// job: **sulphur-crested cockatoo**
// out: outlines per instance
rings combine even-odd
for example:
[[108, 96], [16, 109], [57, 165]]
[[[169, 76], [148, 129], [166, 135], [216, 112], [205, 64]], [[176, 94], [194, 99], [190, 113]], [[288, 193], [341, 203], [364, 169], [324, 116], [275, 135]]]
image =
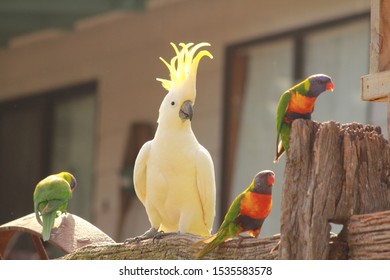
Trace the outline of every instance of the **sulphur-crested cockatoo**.
[[[198, 65], [201, 58], [205, 56], [212, 58], [211, 53], [205, 50], [200, 51], [195, 55], [199, 48], [210, 45], [206, 43], [201, 43], [196, 45], [180, 43], [181, 51], [175, 44], [171, 43], [176, 53], [169, 63], [160, 58], [169, 69], [171, 80], [157, 79], [168, 92], [162, 102], [159, 111], [158, 126], [153, 140], [146, 142], [140, 150], [135, 162], [134, 175], [134, 182], [136, 194], [145, 207], [151, 226], [145, 234], [136, 238], [139, 240], [154, 237], [158, 234], [174, 232], [189, 233], [204, 236], [210, 235], [215, 214], [215, 200], [216, 193], [214, 167], [212, 159], [209, 153], [198, 141], [191, 127], [191, 123], [196, 95], [196, 78]], [[130, 241], [135, 238], [130, 238], [125, 241]]]

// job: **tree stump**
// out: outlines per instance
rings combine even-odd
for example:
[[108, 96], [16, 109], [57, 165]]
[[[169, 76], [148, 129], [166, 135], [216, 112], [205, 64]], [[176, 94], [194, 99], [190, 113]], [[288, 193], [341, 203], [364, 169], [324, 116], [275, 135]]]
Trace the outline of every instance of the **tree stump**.
[[389, 186], [390, 158], [390, 149], [388, 143], [381, 134], [380, 128], [356, 123], [341, 125], [335, 122], [318, 123], [308, 120], [295, 120], [292, 125], [290, 148], [286, 163], [282, 193], [281, 236], [281, 241], [279, 251], [279, 259], [329, 259], [330, 222], [346, 225], [352, 215], [359, 214], [371, 213], [390, 209], [390, 190]]

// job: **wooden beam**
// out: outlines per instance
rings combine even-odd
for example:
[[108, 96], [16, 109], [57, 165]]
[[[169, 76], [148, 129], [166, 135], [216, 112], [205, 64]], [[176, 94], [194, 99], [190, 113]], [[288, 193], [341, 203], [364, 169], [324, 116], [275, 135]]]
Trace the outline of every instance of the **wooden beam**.
[[380, 9], [379, 35], [379, 53], [378, 70], [383, 71], [390, 70], [390, 1], [386, 0], [381, 0]]
[[390, 1], [386, 0], [371, 0], [371, 26], [370, 31], [371, 31], [370, 54], [370, 73], [382, 72], [383, 71], [390, 70], [390, 5]]
[[386, 71], [382, 72], [372, 73], [361, 78], [361, 87], [362, 99], [368, 101], [378, 101], [383, 102], [387, 100], [387, 96], [390, 92], [390, 71]]
[[[371, 31], [370, 54], [370, 75], [361, 77], [362, 88], [361, 95], [362, 100], [369, 101], [379, 101], [383, 102], [387, 100], [388, 94], [390, 94], [390, 72], [387, 70], [390, 70], [390, 1], [386, 0], [371, 0], [371, 26], [370, 31]], [[382, 72], [385, 74], [380, 74], [380, 76], [374, 76]]]
[[369, 72], [371, 73], [375, 73], [379, 71], [379, 66], [378, 68], [379, 62], [379, 50], [380, 18], [380, 7], [381, 1], [379, 0], [371, 0], [371, 5], [370, 28], [370, 67]]

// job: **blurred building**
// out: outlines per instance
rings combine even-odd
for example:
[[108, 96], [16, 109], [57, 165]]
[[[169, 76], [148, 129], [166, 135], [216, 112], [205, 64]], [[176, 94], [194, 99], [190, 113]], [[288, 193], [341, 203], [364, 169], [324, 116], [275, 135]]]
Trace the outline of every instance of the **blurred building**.
[[360, 76], [368, 74], [369, 52], [369, 0], [268, 1], [250, 0], [150, 0], [133, 10], [118, 9], [72, 20], [71, 28], [49, 28], [7, 39], [0, 51], [0, 224], [17, 218], [33, 211], [32, 194], [36, 183], [48, 174], [64, 170], [74, 173], [79, 182], [79, 187], [74, 194], [69, 211], [93, 223], [120, 243], [127, 237], [141, 234], [150, 227], [144, 208], [134, 195], [131, 184], [132, 164], [140, 143], [152, 136], [158, 115], [159, 106], [166, 92], [156, 78], [168, 78], [169, 73], [158, 57], [170, 59], [174, 54], [169, 42], [209, 42], [213, 60], [205, 59], [200, 63], [197, 82], [197, 98], [193, 123], [193, 129], [198, 139], [210, 152], [214, 160], [218, 191], [215, 231], [234, 197], [249, 184], [254, 174], [263, 168], [276, 171], [276, 183], [274, 189], [274, 209], [263, 227], [262, 236], [279, 233], [280, 201], [283, 178], [284, 159], [276, 165], [272, 163], [275, 152], [275, 113], [280, 94], [296, 82], [313, 73], [326, 73], [334, 78], [336, 92], [320, 95], [312, 118], [319, 121], [357, 122], [386, 125], [386, 104], [369, 104], [360, 100]]

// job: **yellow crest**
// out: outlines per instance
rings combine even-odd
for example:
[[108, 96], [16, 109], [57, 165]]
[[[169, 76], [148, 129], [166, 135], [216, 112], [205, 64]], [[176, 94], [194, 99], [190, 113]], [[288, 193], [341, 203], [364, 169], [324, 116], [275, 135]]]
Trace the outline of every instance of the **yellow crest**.
[[162, 60], [169, 70], [171, 80], [157, 78], [157, 80], [161, 82], [163, 87], [169, 91], [171, 91], [173, 87], [177, 86], [187, 79], [190, 75], [192, 73], [196, 74], [197, 67], [200, 60], [203, 56], [207, 56], [212, 59], [213, 57], [209, 51], [205, 50], [201, 51], [194, 57], [196, 51], [200, 48], [206, 46], [210, 46], [210, 43], [203, 42], [196, 45], [192, 43], [184, 44], [185, 43], [180, 43], [181, 50], [180, 51], [174, 43], [171, 44], [175, 51], [176, 55], [171, 59], [170, 63], [161, 57], [159, 58]]

